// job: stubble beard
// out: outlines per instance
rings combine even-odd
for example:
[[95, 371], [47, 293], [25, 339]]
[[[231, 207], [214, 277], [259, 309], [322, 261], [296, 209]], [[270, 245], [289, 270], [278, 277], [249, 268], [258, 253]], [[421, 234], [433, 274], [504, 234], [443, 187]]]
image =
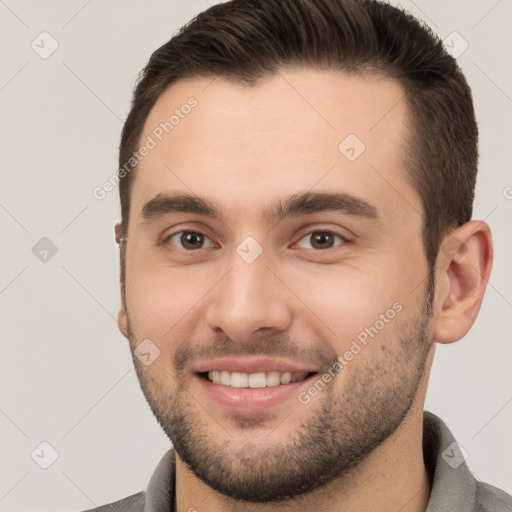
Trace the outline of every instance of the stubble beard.
[[[217, 492], [236, 500], [255, 503], [283, 502], [312, 491], [346, 475], [365, 459], [397, 429], [409, 412], [423, 375], [431, 338], [429, 333], [431, 298], [427, 297], [420, 313], [413, 321], [403, 325], [397, 331], [402, 333], [398, 344], [389, 342], [373, 365], [362, 365], [345, 380], [341, 389], [336, 388], [337, 377], [308, 405], [297, 405], [298, 409], [284, 420], [272, 421], [270, 426], [282, 421], [275, 431], [293, 427], [286, 442], [272, 442], [272, 435], [268, 436], [266, 443], [253, 444], [253, 428], [269, 419], [263, 416], [255, 418], [233, 416], [231, 433], [215, 439], [208, 427], [220, 428], [214, 419], [209, 417], [189, 392], [185, 372], [177, 372], [177, 386], [172, 389], [163, 386], [163, 376], [153, 374], [134, 357], [134, 362], [142, 390], [156, 418], [180, 457], [197, 477]], [[130, 343], [133, 350], [137, 342], [129, 324]]]

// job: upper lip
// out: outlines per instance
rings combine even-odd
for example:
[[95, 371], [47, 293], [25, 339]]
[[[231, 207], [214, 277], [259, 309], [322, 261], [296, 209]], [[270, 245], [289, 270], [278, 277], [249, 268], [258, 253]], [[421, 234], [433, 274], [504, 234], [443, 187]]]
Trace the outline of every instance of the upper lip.
[[220, 358], [198, 364], [193, 370], [196, 373], [200, 373], [212, 371], [226, 371], [252, 374], [253, 373], [277, 371], [283, 373], [287, 372], [296, 373], [306, 372], [308, 373], [318, 371], [315, 369], [301, 364], [288, 362], [283, 360], [266, 358], [253, 358], [249, 359], [235, 358]]

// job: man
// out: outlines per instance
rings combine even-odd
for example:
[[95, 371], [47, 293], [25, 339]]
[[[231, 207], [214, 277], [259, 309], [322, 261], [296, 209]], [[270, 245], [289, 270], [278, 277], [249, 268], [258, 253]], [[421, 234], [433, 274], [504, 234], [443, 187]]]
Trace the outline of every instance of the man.
[[335, 0], [235, 0], [204, 11], [152, 55], [137, 87], [121, 139], [119, 179], [122, 219], [116, 229], [121, 261], [120, 331], [128, 338], [143, 393], [173, 446], [156, 469], [146, 491], [97, 510], [168, 511], [380, 510], [393, 512], [511, 510], [512, 498], [501, 490], [475, 480], [449, 430], [439, 418], [422, 410], [436, 343], [453, 343], [467, 334], [478, 313], [492, 266], [492, 242], [488, 224], [471, 219], [477, 164], [477, 131], [470, 89], [457, 64], [431, 32], [402, 11], [377, 1]]

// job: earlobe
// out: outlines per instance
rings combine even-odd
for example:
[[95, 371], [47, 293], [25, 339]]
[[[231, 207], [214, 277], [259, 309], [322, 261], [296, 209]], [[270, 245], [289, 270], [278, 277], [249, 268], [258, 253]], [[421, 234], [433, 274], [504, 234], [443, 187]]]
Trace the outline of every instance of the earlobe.
[[115, 226], [115, 240], [119, 245], [121, 238], [121, 226], [118, 222]]
[[459, 340], [469, 331], [477, 316], [481, 305], [492, 266], [493, 251], [491, 231], [488, 225], [482, 221], [470, 221], [447, 235], [441, 246], [436, 267], [436, 292], [434, 330], [434, 341], [441, 343], [451, 343]]
[[[124, 257], [125, 259], [124, 247], [120, 247], [120, 269], [119, 273], [120, 291], [120, 308], [118, 314], [118, 327], [121, 333], [129, 340], [129, 323], [126, 309], [125, 290], [125, 264]], [[120, 224], [115, 224], [115, 239], [118, 244], [120, 243], [121, 233], [121, 228]]]
[[121, 333], [128, 339], [129, 339], [128, 319], [125, 307], [123, 301], [121, 303], [120, 309], [118, 313], [118, 327]]

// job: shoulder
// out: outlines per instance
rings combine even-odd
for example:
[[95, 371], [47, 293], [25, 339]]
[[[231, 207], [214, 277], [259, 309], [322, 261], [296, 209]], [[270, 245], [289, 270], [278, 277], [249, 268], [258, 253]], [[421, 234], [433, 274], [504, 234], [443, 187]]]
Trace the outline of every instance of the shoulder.
[[476, 497], [477, 507], [474, 509], [483, 512], [508, 512], [512, 511], [512, 496], [500, 489], [489, 484], [481, 482], [476, 482]]
[[132, 495], [118, 501], [82, 512], [143, 512], [145, 500], [145, 492], [139, 492], [139, 493]]

